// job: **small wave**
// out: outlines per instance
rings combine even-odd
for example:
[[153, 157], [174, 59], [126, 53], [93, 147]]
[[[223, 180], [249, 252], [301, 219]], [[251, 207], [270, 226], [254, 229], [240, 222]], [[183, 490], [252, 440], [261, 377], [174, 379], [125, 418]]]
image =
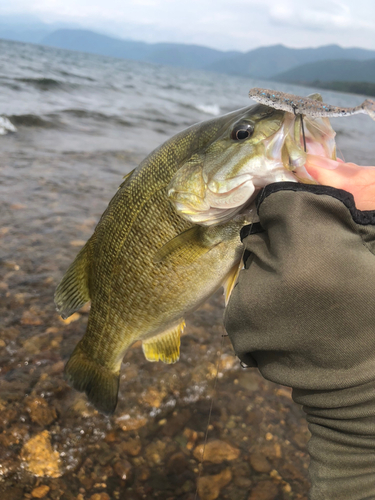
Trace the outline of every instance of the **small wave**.
[[210, 115], [218, 116], [221, 112], [220, 108], [219, 106], [215, 104], [211, 105], [200, 104], [195, 106], [196, 109]]
[[73, 77], [76, 78], [93, 82], [96, 81], [94, 78], [88, 76], [84, 76], [69, 72], [61, 70], [58, 72], [63, 76]]
[[77, 84], [68, 83], [50, 78], [16, 78], [17, 81], [31, 85], [39, 90], [46, 91], [50, 90], [63, 89], [69, 89], [76, 88]]
[[115, 115], [107, 115], [103, 113], [81, 109], [66, 109], [61, 112], [63, 113], [77, 118], [90, 119], [98, 121], [102, 121], [114, 123], [124, 126], [128, 127], [133, 126], [133, 123]]
[[0, 117], [0, 135], [5, 135], [9, 132], [16, 132], [17, 130], [16, 128], [7, 117], [1, 116]]
[[11, 122], [17, 125], [17, 126], [34, 127], [48, 128], [52, 128], [56, 127], [56, 124], [50, 121], [44, 119], [37, 115], [31, 114], [25, 114], [23, 115], [13, 115], [9, 116]]

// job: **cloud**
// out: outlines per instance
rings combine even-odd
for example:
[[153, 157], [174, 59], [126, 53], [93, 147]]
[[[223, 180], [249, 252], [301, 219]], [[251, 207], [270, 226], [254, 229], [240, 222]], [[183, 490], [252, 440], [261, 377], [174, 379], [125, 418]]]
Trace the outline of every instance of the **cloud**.
[[293, 47], [316, 46], [335, 43], [345, 46], [362, 46], [375, 49], [375, 39], [373, 35], [375, 14], [375, 2], [371, 0], [190, 0], [186, 2], [179, 0], [75, 0], [15, 0], [5, 3], [0, 1], [0, 13], [11, 12], [22, 14], [30, 13], [47, 23], [66, 23], [123, 38], [155, 42], [193, 43], [226, 50], [233, 49], [247, 51], [259, 46], [282, 43]]
[[304, 29], [316, 31], [331, 31], [340, 30], [344, 31], [363, 28], [368, 29], [374, 29], [375, 24], [366, 20], [362, 20], [356, 17], [349, 5], [337, 0], [330, 0], [326, 1], [318, 0], [296, 4], [293, 0], [271, 6], [269, 13], [270, 20], [275, 24], [281, 26], [291, 26], [298, 29]]

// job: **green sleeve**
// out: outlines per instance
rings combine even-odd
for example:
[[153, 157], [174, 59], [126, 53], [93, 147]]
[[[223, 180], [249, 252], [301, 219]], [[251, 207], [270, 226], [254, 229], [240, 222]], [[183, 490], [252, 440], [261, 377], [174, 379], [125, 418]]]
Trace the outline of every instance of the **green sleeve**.
[[268, 185], [260, 199], [258, 211], [262, 232], [250, 234], [243, 240], [248, 257], [225, 312], [225, 325], [237, 355], [245, 364], [257, 367], [265, 378], [293, 388], [293, 400], [303, 406], [312, 436], [308, 446], [310, 457], [311, 500], [375, 500], [375, 212], [361, 212], [356, 209], [352, 197], [347, 192], [323, 186], [306, 186], [290, 183]]

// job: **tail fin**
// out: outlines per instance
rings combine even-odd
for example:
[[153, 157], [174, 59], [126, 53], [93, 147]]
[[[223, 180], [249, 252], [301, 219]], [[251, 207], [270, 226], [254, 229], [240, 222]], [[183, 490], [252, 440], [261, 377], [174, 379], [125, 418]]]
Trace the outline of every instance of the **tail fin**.
[[90, 402], [101, 412], [107, 414], [113, 414], [117, 405], [119, 385], [119, 371], [115, 372], [89, 358], [78, 343], [65, 368], [65, 378], [77, 391], [85, 392]]
[[363, 108], [372, 119], [375, 120], [375, 101], [370, 99], [366, 99], [363, 104]]
[[67, 318], [86, 303], [90, 300], [88, 284], [89, 272], [89, 251], [90, 239], [79, 253], [64, 275], [55, 292], [55, 302], [57, 310], [61, 315], [63, 319]]

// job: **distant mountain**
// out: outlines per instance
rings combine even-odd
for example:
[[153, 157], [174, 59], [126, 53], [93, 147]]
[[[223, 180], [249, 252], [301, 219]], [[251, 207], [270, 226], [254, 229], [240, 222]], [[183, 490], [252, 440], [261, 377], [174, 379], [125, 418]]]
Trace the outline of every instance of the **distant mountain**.
[[[279, 74], [288, 79], [287, 71], [314, 63], [329, 60], [341, 61], [344, 68], [347, 60], [363, 61], [375, 58], [375, 51], [358, 48], [345, 49], [337, 45], [332, 45], [316, 48], [294, 49], [279, 45], [258, 48], [245, 53], [234, 51], [226, 52], [196, 45], [165, 43], [150, 44], [145, 42], [119, 39], [86, 30], [76, 29], [60, 29], [49, 34], [42, 39], [42, 44], [72, 50], [76, 50], [120, 58], [198, 69], [203, 69], [217, 72], [233, 74], [256, 78], [277, 80]], [[291, 81], [295, 81], [295, 76], [291, 76]], [[336, 80], [342, 79], [336, 76]]]
[[363, 61], [346, 59], [338, 60], [332, 60], [320, 61], [308, 64], [299, 65], [287, 71], [277, 74], [272, 77], [273, 80], [283, 82], [310, 83], [315, 81], [326, 82], [340, 81], [351, 82], [366, 82], [375, 83], [375, 53], [372, 59]]
[[76, 26], [72, 23], [65, 23], [57, 22], [50, 24], [45, 23], [35, 16], [30, 14], [0, 14], [0, 38], [16, 41], [39, 44], [49, 34], [59, 29], [68, 27], [72, 28]]
[[198, 69], [202, 69], [218, 60], [224, 60], [232, 57], [240, 53], [235, 51], [225, 52], [209, 48], [203, 46], [167, 43], [163, 43], [149, 44], [144, 42], [127, 40], [122, 40], [103, 35], [87, 30], [81, 30], [61, 29], [50, 34], [42, 40], [42, 44], [55, 47], [72, 50], [76, 50], [108, 56], [155, 63]]
[[375, 58], [375, 51], [358, 48], [345, 49], [337, 45], [330, 45], [317, 48], [297, 49], [288, 48], [282, 45], [274, 45], [276, 46], [262, 47], [236, 56], [230, 59], [221, 60], [217, 61], [206, 68], [210, 70], [264, 79], [277, 79], [276, 75], [303, 64], [330, 59], [340, 60], [351, 59], [360, 61]]

